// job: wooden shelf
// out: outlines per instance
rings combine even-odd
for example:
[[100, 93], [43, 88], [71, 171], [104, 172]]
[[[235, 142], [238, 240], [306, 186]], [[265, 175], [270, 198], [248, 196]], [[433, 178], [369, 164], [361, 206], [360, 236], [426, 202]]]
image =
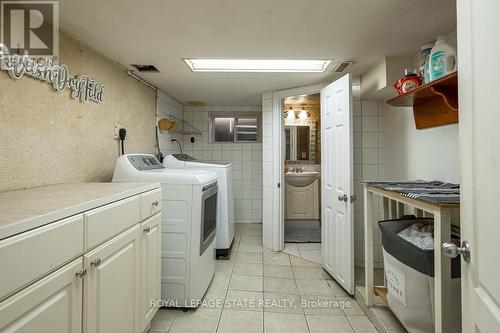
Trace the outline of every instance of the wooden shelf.
[[454, 72], [442, 78], [421, 86], [406, 93], [393, 98], [387, 101], [388, 104], [398, 107], [413, 107], [416, 127], [417, 129], [421, 129], [455, 123], [458, 123], [458, 73]]

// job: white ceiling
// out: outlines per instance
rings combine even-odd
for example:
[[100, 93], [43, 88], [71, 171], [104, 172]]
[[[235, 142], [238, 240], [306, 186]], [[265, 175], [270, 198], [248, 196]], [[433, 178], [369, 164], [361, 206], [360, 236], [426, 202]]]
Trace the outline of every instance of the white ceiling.
[[[382, 55], [405, 55], [417, 53], [421, 45], [434, 40], [437, 34], [449, 33], [455, 29], [455, 0], [197, 0], [60, 0], [60, 20], [62, 30], [116, 61], [127, 66], [134, 63], [155, 65], [161, 72], [139, 75], [180, 101], [203, 101], [209, 104], [260, 104], [261, 92], [330, 81], [339, 76], [331, 72], [336, 63], [343, 60], [356, 61], [348, 70], [356, 75], [362, 74]], [[192, 73], [181, 59], [190, 57], [223, 58], [311, 59], [333, 59], [332, 63], [325, 73]]]

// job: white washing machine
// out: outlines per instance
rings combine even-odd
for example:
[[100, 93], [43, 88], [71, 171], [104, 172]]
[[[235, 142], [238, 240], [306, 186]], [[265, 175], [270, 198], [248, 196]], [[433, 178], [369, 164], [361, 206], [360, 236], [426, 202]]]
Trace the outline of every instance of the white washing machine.
[[128, 154], [120, 156], [117, 160], [113, 178], [113, 182], [157, 182], [161, 184], [162, 196], [161, 225], [161, 294], [165, 306], [182, 307], [197, 307], [208, 288], [214, 275], [215, 269], [215, 244], [218, 188], [216, 173], [209, 171], [166, 169], [157, 159], [154, 155], [140, 154]]
[[217, 174], [217, 178], [219, 189], [219, 200], [217, 218], [217, 239], [216, 246], [218, 254], [227, 254], [228, 250], [231, 246], [234, 236], [234, 214], [233, 193], [232, 182], [231, 163], [225, 163], [227, 164], [202, 161], [196, 159], [186, 154], [170, 154], [164, 158], [163, 165], [169, 169], [185, 169], [208, 170], [213, 171]]

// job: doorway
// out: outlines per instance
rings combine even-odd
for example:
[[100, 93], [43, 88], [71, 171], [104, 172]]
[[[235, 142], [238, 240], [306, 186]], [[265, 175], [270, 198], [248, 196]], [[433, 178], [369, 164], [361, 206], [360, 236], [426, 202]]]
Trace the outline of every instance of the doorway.
[[284, 252], [321, 264], [321, 215], [320, 211], [321, 203], [320, 187], [321, 163], [321, 146], [320, 134], [321, 124], [320, 93], [306, 94], [286, 97], [283, 101], [283, 112], [284, 152], [283, 156], [284, 192], [285, 192], [283, 209], [284, 237], [285, 243]]
[[[304, 169], [294, 173], [285, 173], [286, 146], [285, 125], [285, 112], [288, 119], [288, 112], [285, 108], [286, 98], [304, 95], [320, 94], [320, 133], [320, 173], [319, 177], [321, 216], [320, 220], [321, 230], [321, 241], [319, 249], [314, 249], [316, 256], [315, 261], [320, 262], [323, 268], [351, 295], [354, 291], [354, 266], [353, 207], [352, 139], [351, 125], [352, 111], [352, 77], [348, 74], [327, 85], [319, 85], [274, 92], [272, 96], [272, 141], [272, 148], [263, 154], [265, 166], [269, 165], [273, 171], [269, 175], [271, 194], [264, 183], [264, 196], [272, 195], [272, 200], [269, 206], [272, 215], [265, 216], [273, 219], [263, 219], [263, 240], [272, 235], [273, 250], [282, 251], [285, 247], [286, 194], [285, 187], [289, 181], [285, 181], [285, 175], [296, 177], [295, 173], [304, 173]], [[302, 194], [290, 199], [302, 204], [308, 195]], [[297, 156], [297, 152], [292, 150], [288, 156]], [[271, 228], [267, 229], [267, 221], [271, 222]], [[263, 112], [265, 120], [268, 111]], [[290, 141], [290, 146], [295, 144]], [[270, 163], [266, 164], [269, 157]]]

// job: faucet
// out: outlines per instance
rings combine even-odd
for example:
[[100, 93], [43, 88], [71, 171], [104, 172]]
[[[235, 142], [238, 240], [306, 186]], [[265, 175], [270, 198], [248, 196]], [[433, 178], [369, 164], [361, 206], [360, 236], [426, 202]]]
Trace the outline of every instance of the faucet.
[[301, 168], [296, 167], [298, 168], [294, 168], [293, 167], [292, 172], [299, 173], [303, 173], [303, 169]]

